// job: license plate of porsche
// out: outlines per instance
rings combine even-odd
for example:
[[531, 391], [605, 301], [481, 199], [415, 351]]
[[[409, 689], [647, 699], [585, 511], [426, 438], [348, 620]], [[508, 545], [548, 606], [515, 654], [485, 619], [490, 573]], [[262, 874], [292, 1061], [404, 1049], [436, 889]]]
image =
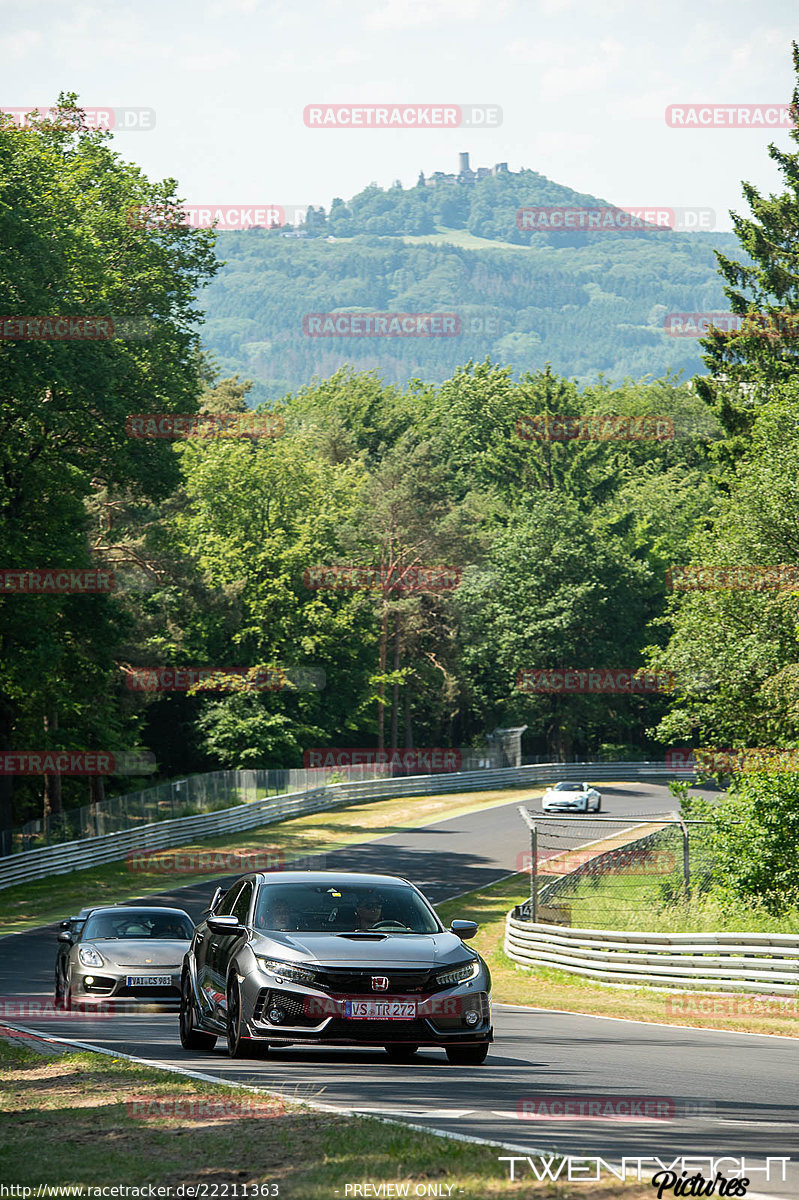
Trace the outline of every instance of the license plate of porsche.
[[417, 1017], [416, 1001], [349, 1000], [345, 1002], [345, 1015], [346, 1019], [405, 1020], [411, 1020]]
[[172, 982], [171, 975], [158, 975], [136, 976], [129, 975], [127, 978], [127, 987], [169, 987]]

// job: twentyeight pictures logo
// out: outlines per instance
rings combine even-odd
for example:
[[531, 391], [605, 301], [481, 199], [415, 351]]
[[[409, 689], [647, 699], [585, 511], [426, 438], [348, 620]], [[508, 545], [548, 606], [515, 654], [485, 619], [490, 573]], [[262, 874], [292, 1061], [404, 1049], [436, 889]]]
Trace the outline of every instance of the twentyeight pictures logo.
[[360, 104], [345, 104], [310, 104], [304, 107], [303, 118], [306, 127], [322, 129], [395, 129], [495, 128], [502, 124], [502, 108], [497, 104], [398, 104], [394, 103]]

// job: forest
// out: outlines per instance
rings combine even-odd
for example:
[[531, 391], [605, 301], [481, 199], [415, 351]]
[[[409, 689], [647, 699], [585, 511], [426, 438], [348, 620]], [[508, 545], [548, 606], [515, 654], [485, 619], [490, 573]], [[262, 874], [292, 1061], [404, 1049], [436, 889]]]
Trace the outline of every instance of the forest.
[[[467, 353], [405, 380], [335, 353], [317, 378], [296, 358], [300, 384], [263, 399], [250, 378], [233, 372], [213, 333], [220, 320], [259, 322], [247, 286], [287, 314], [351, 304], [409, 309], [454, 307], [466, 251], [424, 248], [412, 259], [400, 243], [328, 243], [288, 244], [265, 232], [220, 237], [173, 220], [137, 227], [125, 217], [136, 206], [178, 211], [174, 180], [153, 183], [112, 151], [106, 134], [85, 128], [73, 98], [65, 97], [60, 120], [21, 128], [0, 124], [0, 287], [3, 313], [111, 317], [119, 337], [0, 340], [2, 563], [15, 570], [96, 570], [113, 575], [114, 588], [90, 593], [0, 594], [0, 734], [5, 750], [141, 751], [154, 755], [159, 779], [222, 767], [300, 765], [309, 746], [480, 747], [494, 728], [526, 725], [524, 752], [558, 758], [659, 757], [672, 745], [792, 745], [799, 711], [797, 592], [790, 589], [670, 590], [667, 573], [692, 563], [774, 565], [797, 562], [799, 419], [794, 340], [749, 325], [702, 339], [703, 372], [686, 381], [667, 371], [644, 340], [630, 378], [577, 380], [553, 359], [522, 369], [507, 344], [481, 357]], [[749, 188], [750, 215], [736, 217], [737, 250], [699, 263], [672, 233], [643, 234], [625, 277], [640, 311], [658, 295], [666, 306], [780, 313], [794, 308], [798, 278], [790, 244], [799, 209], [797, 154], [777, 157], [787, 192], [765, 199]], [[143, 784], [136, 776], [80, 778], [0, 775], [0, 827]], [[667, 687], [610, 694], [537, 692], [518, 687], [520, 671], [599, 669], [660, 672]], [[543, 273], [533, 245], [502, 251], [515, 305], [535, 286], [567, 310], [576, 293], [560, 268]], [[505, 298], [481, 249], [469, 269], [476, 300]], [[620, 436], [531, 437], [555, 417], [563, 428], [613, 428]], [[171, 436], [131, 436], [132, 419], [172, 414]], [[156, 691], [130, 681], [192, 671], [187, 683]], [[341, 280], [337, 291], [313, 266], [329, 253]], [[598, 241], [568, 251], [596, 262], [613, 247]], [[581, 354], [589, 338], [566, 322], [559, 332]], [[147, 315], [146, 333], [126, 337], [126, 322]], [[355, 283], [366, 278], [389, 280], [380, 296]], [[673, 254], [672, 292], [658, 272]], [[597, 287], [585, 258], [581, 294]], [[602, 288], [618, 290], [608, 263]], [[262, 424], [243, 419], [254, 401]]]

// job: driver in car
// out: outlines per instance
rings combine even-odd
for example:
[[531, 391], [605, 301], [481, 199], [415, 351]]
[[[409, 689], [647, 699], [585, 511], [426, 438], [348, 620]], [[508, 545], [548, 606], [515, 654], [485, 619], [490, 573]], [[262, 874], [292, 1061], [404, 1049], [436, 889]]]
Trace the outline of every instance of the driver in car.
[[357, 926], [358, 930], [367, 930], [371, 928], [382, 920], [383, 910], [382, 897], [371, 891], [360, 899], [355, 911]]

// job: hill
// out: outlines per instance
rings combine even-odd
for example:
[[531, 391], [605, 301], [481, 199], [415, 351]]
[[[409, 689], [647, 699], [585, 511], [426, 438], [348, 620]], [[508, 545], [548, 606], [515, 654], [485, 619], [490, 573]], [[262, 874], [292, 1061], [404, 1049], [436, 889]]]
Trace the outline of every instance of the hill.
[[[277, 396], [350, 363], [358, 369], [374, 369], [387, 381], [402, 383], [413, 377], [439, 383], [468, 359], [510, 362], [519, 373], [551, 363], [557, 372], [587, 384], [603, 373], [612, 380], [681, 371], [688, 375], [704, 370], [695, 340], [668, 336], [663, 327], [667, 312], [719, 311], [727, 308], [713, 253], [714, 246], [729, 252], [738, 245], [732, 233], [685, 233], [645, 224], [634, 230], [548, 232], [520, 227], [519, 209], [555, 206], [620, 212], [607, 201], [559, 185], [530, 170], [469, 178], [449, 176], [411, 188], [370, 186], [347, 202], [334, 200], [329, 212], [311, 208], [302, 227], [219, 233], [218, 252], [226, 264], [207, 290], [204, 341], [226, 372], [238, 371], [257, 380], [253, 400]], [[310, 313], [343, 312], [453, 312], [459, 316], [460, 333], [444, 337], [313, 336], [302, 321]]]

